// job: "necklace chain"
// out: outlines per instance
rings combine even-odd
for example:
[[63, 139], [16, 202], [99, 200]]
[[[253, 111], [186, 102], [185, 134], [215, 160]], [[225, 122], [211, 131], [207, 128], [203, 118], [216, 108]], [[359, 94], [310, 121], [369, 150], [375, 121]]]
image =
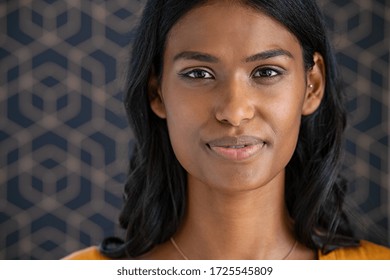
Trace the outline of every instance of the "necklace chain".
[[[175, 241], [173, 237], [172, 238], [171, 236], [170, 241], [174, 247], [184, 260], [189, 260], [189, 259], [183, 252]], [[297, 245], [297, 240], [295, 240], [294, 244], [292, 246], [289, 251], [282, 259], [282, 260], [286, 260], [292, 253], [295, 249]]]
[[171, 237], [170, 240], [172, 244], [180, 255], [181, 255], [184, 260], [189, 260], [188, 258], [182, 251], [175, 241], [173, 237]]

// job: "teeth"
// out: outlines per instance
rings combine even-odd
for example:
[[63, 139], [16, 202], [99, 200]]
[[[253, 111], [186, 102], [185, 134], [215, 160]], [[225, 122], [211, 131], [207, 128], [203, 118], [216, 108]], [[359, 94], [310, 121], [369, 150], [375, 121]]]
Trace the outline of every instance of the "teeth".
[[243, 148], [246, 146], [244, 145], [237, 145], [235, 146], [228, 146], [228, 148], [238, 149]]

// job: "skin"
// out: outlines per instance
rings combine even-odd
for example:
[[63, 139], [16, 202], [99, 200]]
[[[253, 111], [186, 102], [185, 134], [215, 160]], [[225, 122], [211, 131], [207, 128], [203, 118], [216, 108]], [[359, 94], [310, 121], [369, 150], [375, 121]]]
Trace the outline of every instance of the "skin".
[[[317, 52], [313, 57], [315, 64], [310, 70], [306, 71], [303, 64], [302, 49], [296, 37], [277, 21], [260, 12], [230, 1], [215, 1], [207, 5], [193, 9], [175, 24], [169, 34], [164, 55], [163, 75], [160, 81], [152, 75], [150, 83], [151, 109], [160, 117], [167, 121], [170, 138], [176, 156], [188, 174], [188, 209], [183, 223], [174, 238], [188, 259], [282, 259], [289, 251], [295, 241], [289, 216], [284, 203], [285, 168], [291, 158], [297, 143], [301, 117], [312, 113], [319, 107], [324, 91], [324, 65], [322, 57]], [[147, 259], [181, 259], [180, 253], [168, 242], [157, 247], [142, 258]], [[317, 254], [299, 243], [289, 258], [296, 259], [313, 259]]]

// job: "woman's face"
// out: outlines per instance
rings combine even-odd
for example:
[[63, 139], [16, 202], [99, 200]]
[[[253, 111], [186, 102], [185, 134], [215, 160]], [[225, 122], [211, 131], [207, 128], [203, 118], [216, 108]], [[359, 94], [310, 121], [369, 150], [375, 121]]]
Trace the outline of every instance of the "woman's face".
[[305, 71], [300, 43], [284, 26], [264, 14], [244, 6], [224, 1], [218, 1], [212, 4], [193, 9], [174, 25], [167, 38], [162, 77], [160, 85], [154, 78], [150, 85], [160, 96], [151, 101], [152, 110], [162, 118], [166, 118], [171, 142], [176, 156], [188, 174], [189, 180], [224, 190], [245, 190], [258, 188], [275, 180], [284, 178], [284, 169], [291, 158], [296, 146], [302, 115], [312, 113], [319, 103], [310, 91], [314, 89], [308, 86], [310, 75]]

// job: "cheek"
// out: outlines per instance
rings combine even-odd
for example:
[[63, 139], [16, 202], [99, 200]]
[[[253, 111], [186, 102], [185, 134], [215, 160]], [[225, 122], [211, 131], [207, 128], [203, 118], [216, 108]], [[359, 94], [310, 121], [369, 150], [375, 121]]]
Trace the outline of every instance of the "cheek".
[[[279, 126], [279, 132], [285, 131], [288, 133], [296, 132], [294, 133], [297, 134], [299, 130], [305, 96], [305, 90], [301, 83], [290, 81], [289, 86], [284, 87], [284, 89], [280, 91], [283, 93], [274, 102], [275, 106], [274, 110], [275, 114], [275, 125]], [[297, 78], [296, 80], [301, 80]]]
[[186, 135], [203, 124], [209, 116], [207, 112], [210, 103], [207, 99], [207, 95], [200, 90], [192, 90], [181, 85], [181, 81], [171, 75], [167, 75], [165, 78], [165, 82], [162, 88], [164, 102], [166, 111], [168, 127], [173, 131], [181, 132]]
[[304, 98], [304, 89], [301, 86], [297, 89], [290, 88], [292, 94], [288, 96], [275, 101], [272, 111], [272, 117], [270, 117], [270, 123], [275, 134], [275, 144], [277, 151], [281, 157], [288, 161], [294, 152], [297, 142], [301, 123], [303, 102]]
[[166, 118], [170, 140], [175, 154], [177, 158], [184, 168], [192, 165], [196, 159], [196, 153], [194, 152], [199, 145], [200, 141], [199, 137], [202, 127], [205, 122], [205, 116], [207, 115], [205, 106], [195, 98], [189, 100], [184, 96], [183, 92], [173, 91], [172, 90], [164, 97], [164, 101], [166, 110]]
[[276, 118], [277, 126], [280, 127], [276, 130], [282, 133], [291, 133], [295, 131], [297, 133], [299, 129], [300, 125], [301, 115], [301, 108], [297, 107], [293, 107], [290, 105], [285, 105], [287, 106], [282, 106], [279, 108], [280, 110]]
[[298, 114], [292, 114], [290, 115], [285, 115], [285, 118], [280, 118], [280, 124], [281, 124], [277, 129], [276, 133], [278, 134], [278, 140], [283, 143], [283, 147], [287, 149], [294, 150], [296, 145], [299, 133], [300, 128], [301, 116]]
[[172, 132], [175, 132], [175, 137], [177, 133], [182, 134], [183, 137], [194, 132], [200, 124], [204, 115], [205, 107], [200, 103], [193, 99], [190, 100], [180, 96], [180, 92], [179, 94], [170, 94], [170, 96], [165, 99], [165, 105], [167, 118], [167, 122], [168, 126]]

